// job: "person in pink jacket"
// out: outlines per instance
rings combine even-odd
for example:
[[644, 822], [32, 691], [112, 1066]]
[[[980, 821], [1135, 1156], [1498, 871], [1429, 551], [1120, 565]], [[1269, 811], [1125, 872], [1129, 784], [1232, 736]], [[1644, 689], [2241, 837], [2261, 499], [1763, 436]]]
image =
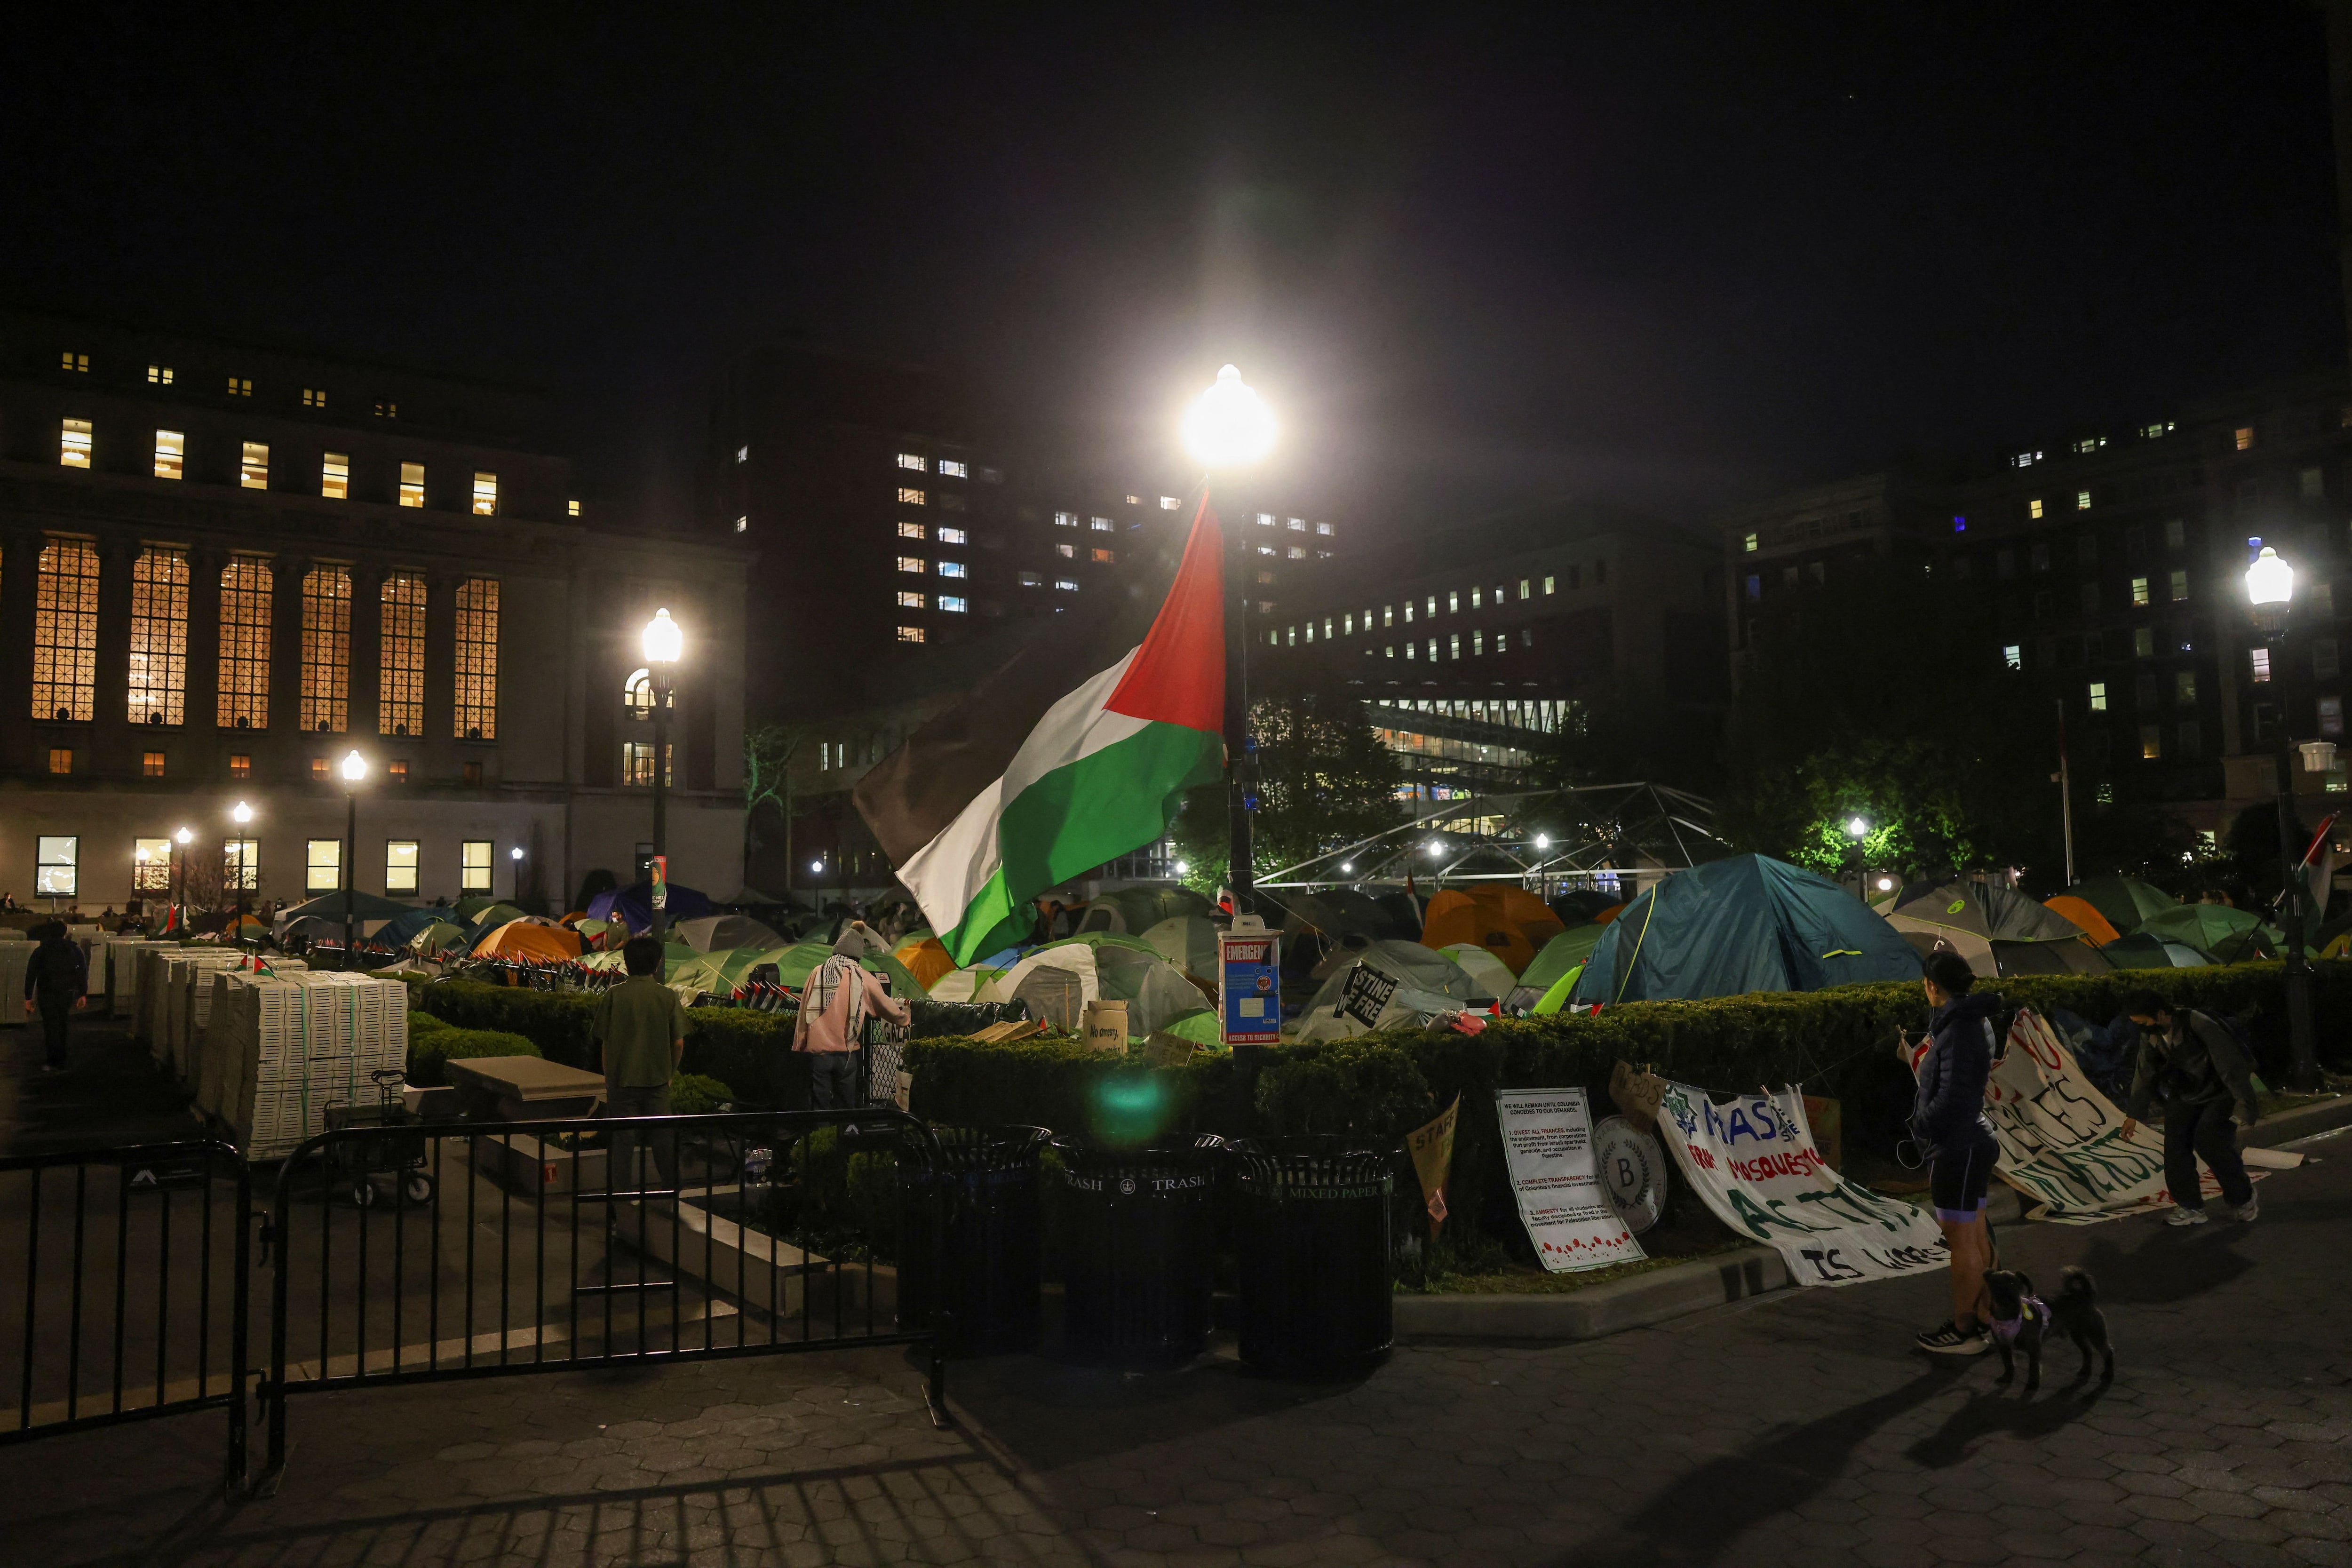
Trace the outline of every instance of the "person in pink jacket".
[[859, 1081], [860, 1045], [867, 1009], [876, 1008], [895, 1023], [905, 1024], [910, 1016], [907, 1002], [888, 994], [880, 977], [860, 965], [856, 954], [883, 948], [879, 939], [861, 921], [845, 928], [835, 943], [832, 955], [807, 976], [792, 1047], [811, 1056], [812, 1106], [816, 1109], [854, 1109], [863, 1103]]

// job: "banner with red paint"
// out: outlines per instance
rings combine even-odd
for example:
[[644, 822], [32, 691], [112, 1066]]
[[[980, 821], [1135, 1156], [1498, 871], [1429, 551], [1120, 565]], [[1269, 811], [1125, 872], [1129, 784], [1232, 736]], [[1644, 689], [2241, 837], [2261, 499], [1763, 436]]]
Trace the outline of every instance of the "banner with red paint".
[[1601, 1190], [1593, 1148], [1589, 1104], [1581, 1088], [1498, 1091], [1496, 1099], [1507, 1163], [1522, 1221], [1540, 1260], [1549, 1272], [1576, 1271], [1643, 1259], [1645, 1255]]

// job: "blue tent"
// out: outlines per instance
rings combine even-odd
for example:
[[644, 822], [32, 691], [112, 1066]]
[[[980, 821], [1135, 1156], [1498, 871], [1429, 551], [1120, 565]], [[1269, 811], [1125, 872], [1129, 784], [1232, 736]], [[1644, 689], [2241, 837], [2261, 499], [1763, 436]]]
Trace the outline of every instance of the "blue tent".
[[[651, 931], [651, 889], [649, 881], [640, 881], [627, 888], [607, 890], [592, 900], [585, 913], [595, 918], [624, 921], [634, 934]], [[673, 882], [667, 886], [666, 918], [669, 926], [719, 912], [712, 901], [699, 891]]]
[[450, 911], [446, 909], [426, 907], [405, 910], [390, 920], [373, 934], [373, 940], [389, 946], [404, 946], [418, 933], [438, 921], [449, 919]]
[[1918, 978], [1921, 956], [1902, 935], [1852, 894], [1816, 874], [1759, 855], [1727, 858], [1673, 874], [1627, 906], [1597, 943], [1572, 995], [1577, 1004], [1658, 999], [1693, 999], [1768, 991], [1799, 991], [1852, 983]]

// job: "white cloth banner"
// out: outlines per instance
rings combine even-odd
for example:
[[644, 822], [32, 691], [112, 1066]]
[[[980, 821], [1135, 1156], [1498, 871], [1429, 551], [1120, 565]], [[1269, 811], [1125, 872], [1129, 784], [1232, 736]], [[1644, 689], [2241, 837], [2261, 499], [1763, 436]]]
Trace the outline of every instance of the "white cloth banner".
[[1497, 1091], [1496, 1098], [1507, 1163], [1523, 1223], [1546, 1269], [1556, 1272], [1584, 1270], [1646, 1257], [1601, 1188], [1593, 1148], [1588, 1102], [1583, 1089]]
[[1948, 1258], [1939, 1229], [1929, 1216], [1908, 1203], [1886, 1197], [1842, 1178], [1819, 1154], [1796, 1088], [1717, 1102], [1702, 1089], [1674, 1082], [1664, 1090], [1660, 1125], [1685, 1178], [1715, 1215], [1735, 1231], [1777, 1248], [1792, 1279], [1803, 1286], [1833, 1286], [1943, 1268]]

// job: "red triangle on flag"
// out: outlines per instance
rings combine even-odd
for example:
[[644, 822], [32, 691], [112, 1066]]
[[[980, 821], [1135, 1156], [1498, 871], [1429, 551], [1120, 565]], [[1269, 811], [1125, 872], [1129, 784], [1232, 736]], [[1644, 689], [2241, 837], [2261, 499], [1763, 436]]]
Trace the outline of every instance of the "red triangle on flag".
[[1222, 532], [1204, 489], [1179, 568], [1167, 598], [1117, 689], [1105, 705], [1105, 710], [1213, 733], [1223, 733], [1225, 662], [1222, 570]]

